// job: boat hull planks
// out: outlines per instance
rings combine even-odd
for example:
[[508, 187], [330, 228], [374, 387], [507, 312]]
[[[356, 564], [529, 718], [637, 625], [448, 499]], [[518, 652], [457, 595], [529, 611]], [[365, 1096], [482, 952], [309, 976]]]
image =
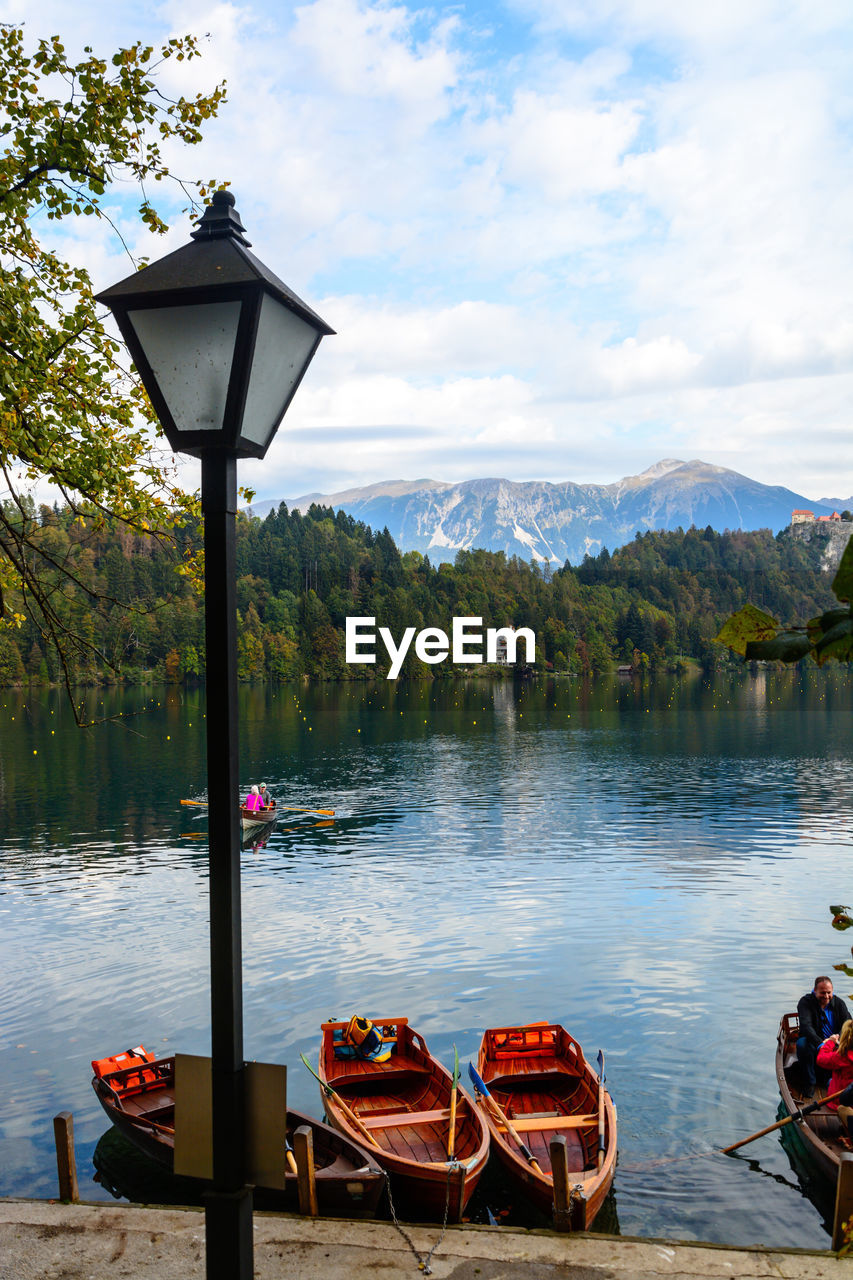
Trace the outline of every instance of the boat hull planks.
[[[452, 1076], [430, 1054], [423, 1038], [409, 1026], [406, 1019], [375, 1020], [394, 1048], [388, 1062], [336, 1057], [335, 1045], [347, 1023], [323, 1023], [319, 1075], [357, 1117], [377, 1145], [369, 1151], [390, 1176], [395, 1210], [403, 1216], [433, 1221], [460, 1221], [487, 1161], [489, 1141], [488, 1132], [471, 1099], [462, 1088], [458, 1089], [455, 1127], [454, 1163], [447, 1162]], [[337, 1101], [326, 1094], [324, 1103], [330, 1123], [351, 1137], [358, 1131]], [[363, 1134], [358, 1139], [365, 1146]]]
[[486, 1030], [478, 1053], [478, 1071], [489, 1092], [539, 1165], [538, 1170], [525, 1156], [483, 1097], [476, 1100], [490, 1130], [493, 1150], [511, 1176], [542, 1211], [554, 1213], [554, 1188], [551, 1166], [550, 1144], [555, 1137], [565, 1137], [570, 1186], [573, 1190], [571, 1213], [573, 1229], [589, 1229], [608, 1194], [615, 1170], [617, 1149], [616, 1112], [609, 1094], [604, 1090], [604, 1158], [598, 1166], [598, 1077], [577, 1042], [559, 1024], [536, 1024]]
[[[308, 1126], [312, 1131], [316, 1182], [319, 1211], [322, 1216], [374, 1216], [385, 1186], [385, 1177], [371, 1153], [333, 1128], [298, 1111], [287, 1108], [288, 1141], [297, 1127]], [[150, 1063], [158, 1078], [148, 1081], [140, 1091], [122, 1095], [122, 1078], [139, 1069], [133, 1068], [94, 1077], [92, 1083], [103, 1109], [115, 1127], [139, 1149], [170, 1172], [174, 1166], [174, 1058], [153, 1059]], [[298, 1211], [297, 1175], [287, 1170], [285, 1189], [264, 1189], [264, 1201], [272, 1207], [293, 1212]]]
[[[812, 1163], [823, 1179], [834, 1185], [837, 1180], [841, 1155], [850, 1150], [840, 1142], [841, 1128], [836, 1111], [827, 1107], [809, 1113], [793, 1124]], [[777, 1040], [776, 1059], [777, 1082], [783, 1102], [789, 1114], [793, 1114], [803, 1106], [818, 1100], [827, 1091], [819, 1085], [813, 1098], [806, 1098], [803, 1093], [796, 1053], [796, 1042], [798, 1035], [798, 1018], [796, 1012], [782, 1016]]]

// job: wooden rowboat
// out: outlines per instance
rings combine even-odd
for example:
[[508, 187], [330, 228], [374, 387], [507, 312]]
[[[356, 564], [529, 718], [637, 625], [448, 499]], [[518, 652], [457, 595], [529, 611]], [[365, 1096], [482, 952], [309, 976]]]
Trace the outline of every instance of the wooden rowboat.
[[[836, 1185], [841, 1155], [850, 1149], [840, 1141], [842, 1134], [841, 1125], [835, 1110], [824, 1106], [803, 1115], [801, 1119], [793, 1121], [787, 1128], [795, 1128], [813, 1165], [823, 1178]], [[776, 1061], [776, 1075], [781, 1096], [788, 1113], [792, 1115], [817, 1100], [827, 1091], [818, 1085], [812, 1099], [803, 1094], [803, 1083], [796, 1054], [796, 1044], [799, 1033], [798, 1014], [790, 1013], [782, 1016], [777, 1040]]]
[[372, 1061], [354, 1055], [345, 1040], [346, 1022], [323, 1023], [318, 1077], [334, 1091], [331, 1097], [324, 1089], [324, 1104], [330, 1124], [366, 1148], [390, 1176], [394, 1207], [402, 1215], [430, 1221], [459, 1221], [488, 1160], [489, 1134], [477, 1108], [463, 1089], [456, 1089], [453, 1160], [448, 1161], [453, 1086], [451, 1074], [431, 1055], [423, 1037], [409, 1026], [407, 1018], [375, 1019], [374, 1024], [390, 1054], [386, 1061]]
[[[104, 1110], [111, 1121], [134, 1145], [171, 1172], [174, 1164], [175, 1082], [173, 1057], [157, 1059], [140, 1047], [132, 1052], [131, 1065], [102, 1071], [104, 1066], [116, 1062], [115, 1058], [92, 1063], [95, 1074], [92, 1085]], [[298, 1111], [287, 1108], [287, 1140], [291, 1143], [294, 1129], [306, 1125], [311, 1127], [319, 1213], [324, 1216], [374, 1216], [385, 1182], [385, 1175], [364, 1149], [330, 1127]], [[297, 1175], [287, 1169], [285, 1189], [267, 1189], [265, 1197], [274, 1207], [294, 1211], [298, 1208]]]
[[599, 1079], [576, 1040], [559, 1025], [546, 1023], [486, 1030], [478, 1054], [478, 1072], [484, 1084], [520, 1139], [535, 1158], [540, 1169], [529, 1163], [519, 1146], [493, 1112], [486, 1098], [477, 1095], [477, 1104], [490, 1130], [493, 1151], [532, 1201], [549, 1214], [554, 1211], [554, 1191], [549, 1146], [558, 1134], [566, 1138], [570, 1189], [570, 1217], [572, 1229], [589, 1229], [602, 1205], [614, 1176], [617, 1150], [616, 1111], [607, 1090], [601, 1090], [603, 1113], [603, 1151], [599, 1161]]
[[240, 806], [241, 829], [244, 835], [254, 832], [260, 828], [271, 825], [276, 821], [278, 814], [274, 804], [264, 809], [250, 810], [244, 806]]

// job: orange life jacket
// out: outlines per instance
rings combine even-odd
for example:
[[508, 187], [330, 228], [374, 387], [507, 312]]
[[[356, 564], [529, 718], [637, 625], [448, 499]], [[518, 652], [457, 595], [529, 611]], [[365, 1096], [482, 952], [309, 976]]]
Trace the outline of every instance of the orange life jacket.
[[118, 1072], [122, 1073], [120, 1079], [109, 1083], [116, 1093], [136, 1092], [158, 1079], [157, 1071], [146, 1069], [146, 1064], [154, 1062], [157, 1055], [146, 1051], [143, 1046], [139, 1046], [100, 1060], [92, 1060], [91, 1064], [96, 1077], [101, 1078]]

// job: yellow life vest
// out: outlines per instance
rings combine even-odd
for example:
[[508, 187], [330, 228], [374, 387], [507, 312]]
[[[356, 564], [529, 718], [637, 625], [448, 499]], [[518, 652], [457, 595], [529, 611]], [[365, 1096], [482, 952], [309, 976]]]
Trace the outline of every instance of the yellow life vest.
[[358, 1056], [372, 1061], [379, 1062], [387, 1061], [391, 1053], [391, 1047], [384, 1045], [381, 1035], [376, 1029], [370, 1020], [354, 1014], [347, 1025], [343, 1038], [345, 1042], [352, 1046]]

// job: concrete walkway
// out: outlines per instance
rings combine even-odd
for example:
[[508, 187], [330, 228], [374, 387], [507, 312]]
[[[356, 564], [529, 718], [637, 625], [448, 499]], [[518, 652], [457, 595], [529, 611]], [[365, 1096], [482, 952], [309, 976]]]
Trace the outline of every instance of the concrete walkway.
[[[430, 1263], [435, 1280], [665, 1280], [765, 1278], [776, 1280], [853, 1280], [853, 1259], [838, 1260], [832, 1253], [811, 1251], [781, 1252], [767, 1248], [741, 1249], [622, 1237], [578, 1235], [466, 1226], [449, 1228]], [[104, 1204], [65, 1205], [48, 1201], [0, 1200], [0, 1280], [204, 1280], [204, 1220], [201, 1211]], [[255, 1214], [255, 1280], [388, 1280], [423, 1275], [406, 1241], [391, 1224]], [[405, 1228], [423, 1258], [439, 1235], [437, 1227]]]

